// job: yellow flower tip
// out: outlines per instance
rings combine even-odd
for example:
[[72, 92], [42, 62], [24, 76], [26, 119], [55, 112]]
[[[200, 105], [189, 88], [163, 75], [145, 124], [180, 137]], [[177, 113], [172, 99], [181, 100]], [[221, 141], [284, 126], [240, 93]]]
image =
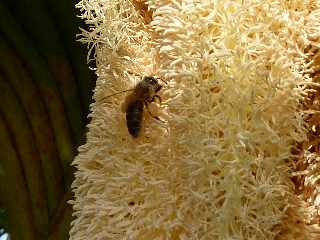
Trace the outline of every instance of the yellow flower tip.
[[148, 5], [147, 1], [143, 0], [131, 0], [132, 4], [133, 4], [136, 11], [140, 13], [140, 14], [144, 20], [145, 24], [149, 24], [152, 20], [153, 10], [148, 7]]

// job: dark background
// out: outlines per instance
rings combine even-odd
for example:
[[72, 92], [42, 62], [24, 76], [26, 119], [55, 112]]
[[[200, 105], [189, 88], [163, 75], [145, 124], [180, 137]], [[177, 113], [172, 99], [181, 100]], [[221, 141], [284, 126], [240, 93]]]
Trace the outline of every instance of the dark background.
[[0, 0], [0, 7], [0, 229], [4, 228], [10, 235], [12, 240], [68, 239], [68, 233], [71, 219], [72, 207], [66, 202], [72, 198], [71, 186], [74, 170], [70, 165], [77, 151], [77, 147], [85, 141], [85, 127], [88, 122], [87, 116], [95, 80], [94, 73], [88, 69], [86, 62], [87, 47], [76, 41], [76, 34], [80, 33], [79, 27], [85, 28], [83, 21], [76, 17], [80, 12], [73, 6], [79, 1], [67, 0], [35, 0], [31, 1], [23, 0]]

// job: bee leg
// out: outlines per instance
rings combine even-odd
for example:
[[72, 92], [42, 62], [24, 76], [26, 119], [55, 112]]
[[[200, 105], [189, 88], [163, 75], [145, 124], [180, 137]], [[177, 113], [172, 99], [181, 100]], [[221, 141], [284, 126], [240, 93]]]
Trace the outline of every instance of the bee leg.
[[158, 116], [154, 116], [151, 112], [149, 108], [148, 102], [145, 102], [145, 105], [147, 110], [151, 117], [159, 121], [164, 123], [166, 121], [161, 120]]
[[151, 101], [151, 102], [155, 102], [155, 99], [158, 99], [159, 101], [160, 106], [162, 102], [162, 101], [161, 97], [158, 95], [154, 95]]

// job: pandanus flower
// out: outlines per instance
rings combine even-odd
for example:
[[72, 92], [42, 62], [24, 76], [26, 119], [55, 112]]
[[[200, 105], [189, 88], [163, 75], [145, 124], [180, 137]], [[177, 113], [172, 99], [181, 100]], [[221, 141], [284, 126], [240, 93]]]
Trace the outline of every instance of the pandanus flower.
[[[88, 61], [95, 60], [97, 79], [91, 111], [86, 144], [79, 148], [79, 154], [73, 162], [77, 169], [73, 186], [75, 198], [72, 202], [75, 216], [70, 233], [70, 240], [95, 239], [197, 239], [269, 239], [304, 239], [311, 236], [306, 225], [302, 221], [304, 216], [291, 179], [294, 169], [294, 161], [297, 157], [297, 144], [306, 140], [306, 126], [301, 108], [309, 86], [315, 84], [309, 74], [312, 68], [305, 50], [316, 42], [309, 39], [319, 36], [319, 1], [286, 1], [182, 0], [174, 1], [82, 0], [77, 5], [89, 28], [83, 31], [81, 40], [89, 45]], [[134, 138], [128, 133], [125, 115], [120, 109], [126, 94], [114, 94], [134, 87], [143, 76], [156, 76], [166, 82], [159, 93], [163, 102], [149, 104], [152, 113], [163, 121], [157, 121], [144, 110], [143, 127], [138, 138]]]

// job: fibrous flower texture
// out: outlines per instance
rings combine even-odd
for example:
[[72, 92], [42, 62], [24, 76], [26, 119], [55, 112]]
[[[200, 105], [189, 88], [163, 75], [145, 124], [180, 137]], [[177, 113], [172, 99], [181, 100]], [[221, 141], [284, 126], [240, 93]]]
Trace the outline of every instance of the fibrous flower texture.
[[[318, 37], [320, 12], [318, 1], [278, 1], [202, 0], [198, 1], [184, 0], [171, 1], [165, 0], [150, 1], [126, 0], [83, 0], [76, 4], [89, 28], [83, 31], [81, 40], [89, 45], [89, 60], [95, 59], [97, 80], [91, 112], [86, 144], [79, 148], [79, 155], [73, 160], [77, 170], [73, 188], [76, 197], [72, 202], [75, 216], [70, 233], [70, 240], [99, 239], [146, 239], [190, 240], [235, 239], [308, 239], [310, 235], [303, 224], [296, 224], [291, 230], [286, 221], [303, 218], [294, 197], [294, 187], [291, 180], [296, 144], [306, 139], [305, 126], [300, 106], [312, 81], [309, 74], [312, 64], [307, 62], [306, 48], [316, 43], [310, 40]], [[167, 82], [159, 93], [162, 98], [162, 104], [152, 103], [149, 110], [163, 121], [156, 120], [145, 110], [141, 135], [136, 140], [127, 132], [125, 114], [120, 110], [126, 94], [109, 95], [132, 88], [142, 76], [156, 76]]]

